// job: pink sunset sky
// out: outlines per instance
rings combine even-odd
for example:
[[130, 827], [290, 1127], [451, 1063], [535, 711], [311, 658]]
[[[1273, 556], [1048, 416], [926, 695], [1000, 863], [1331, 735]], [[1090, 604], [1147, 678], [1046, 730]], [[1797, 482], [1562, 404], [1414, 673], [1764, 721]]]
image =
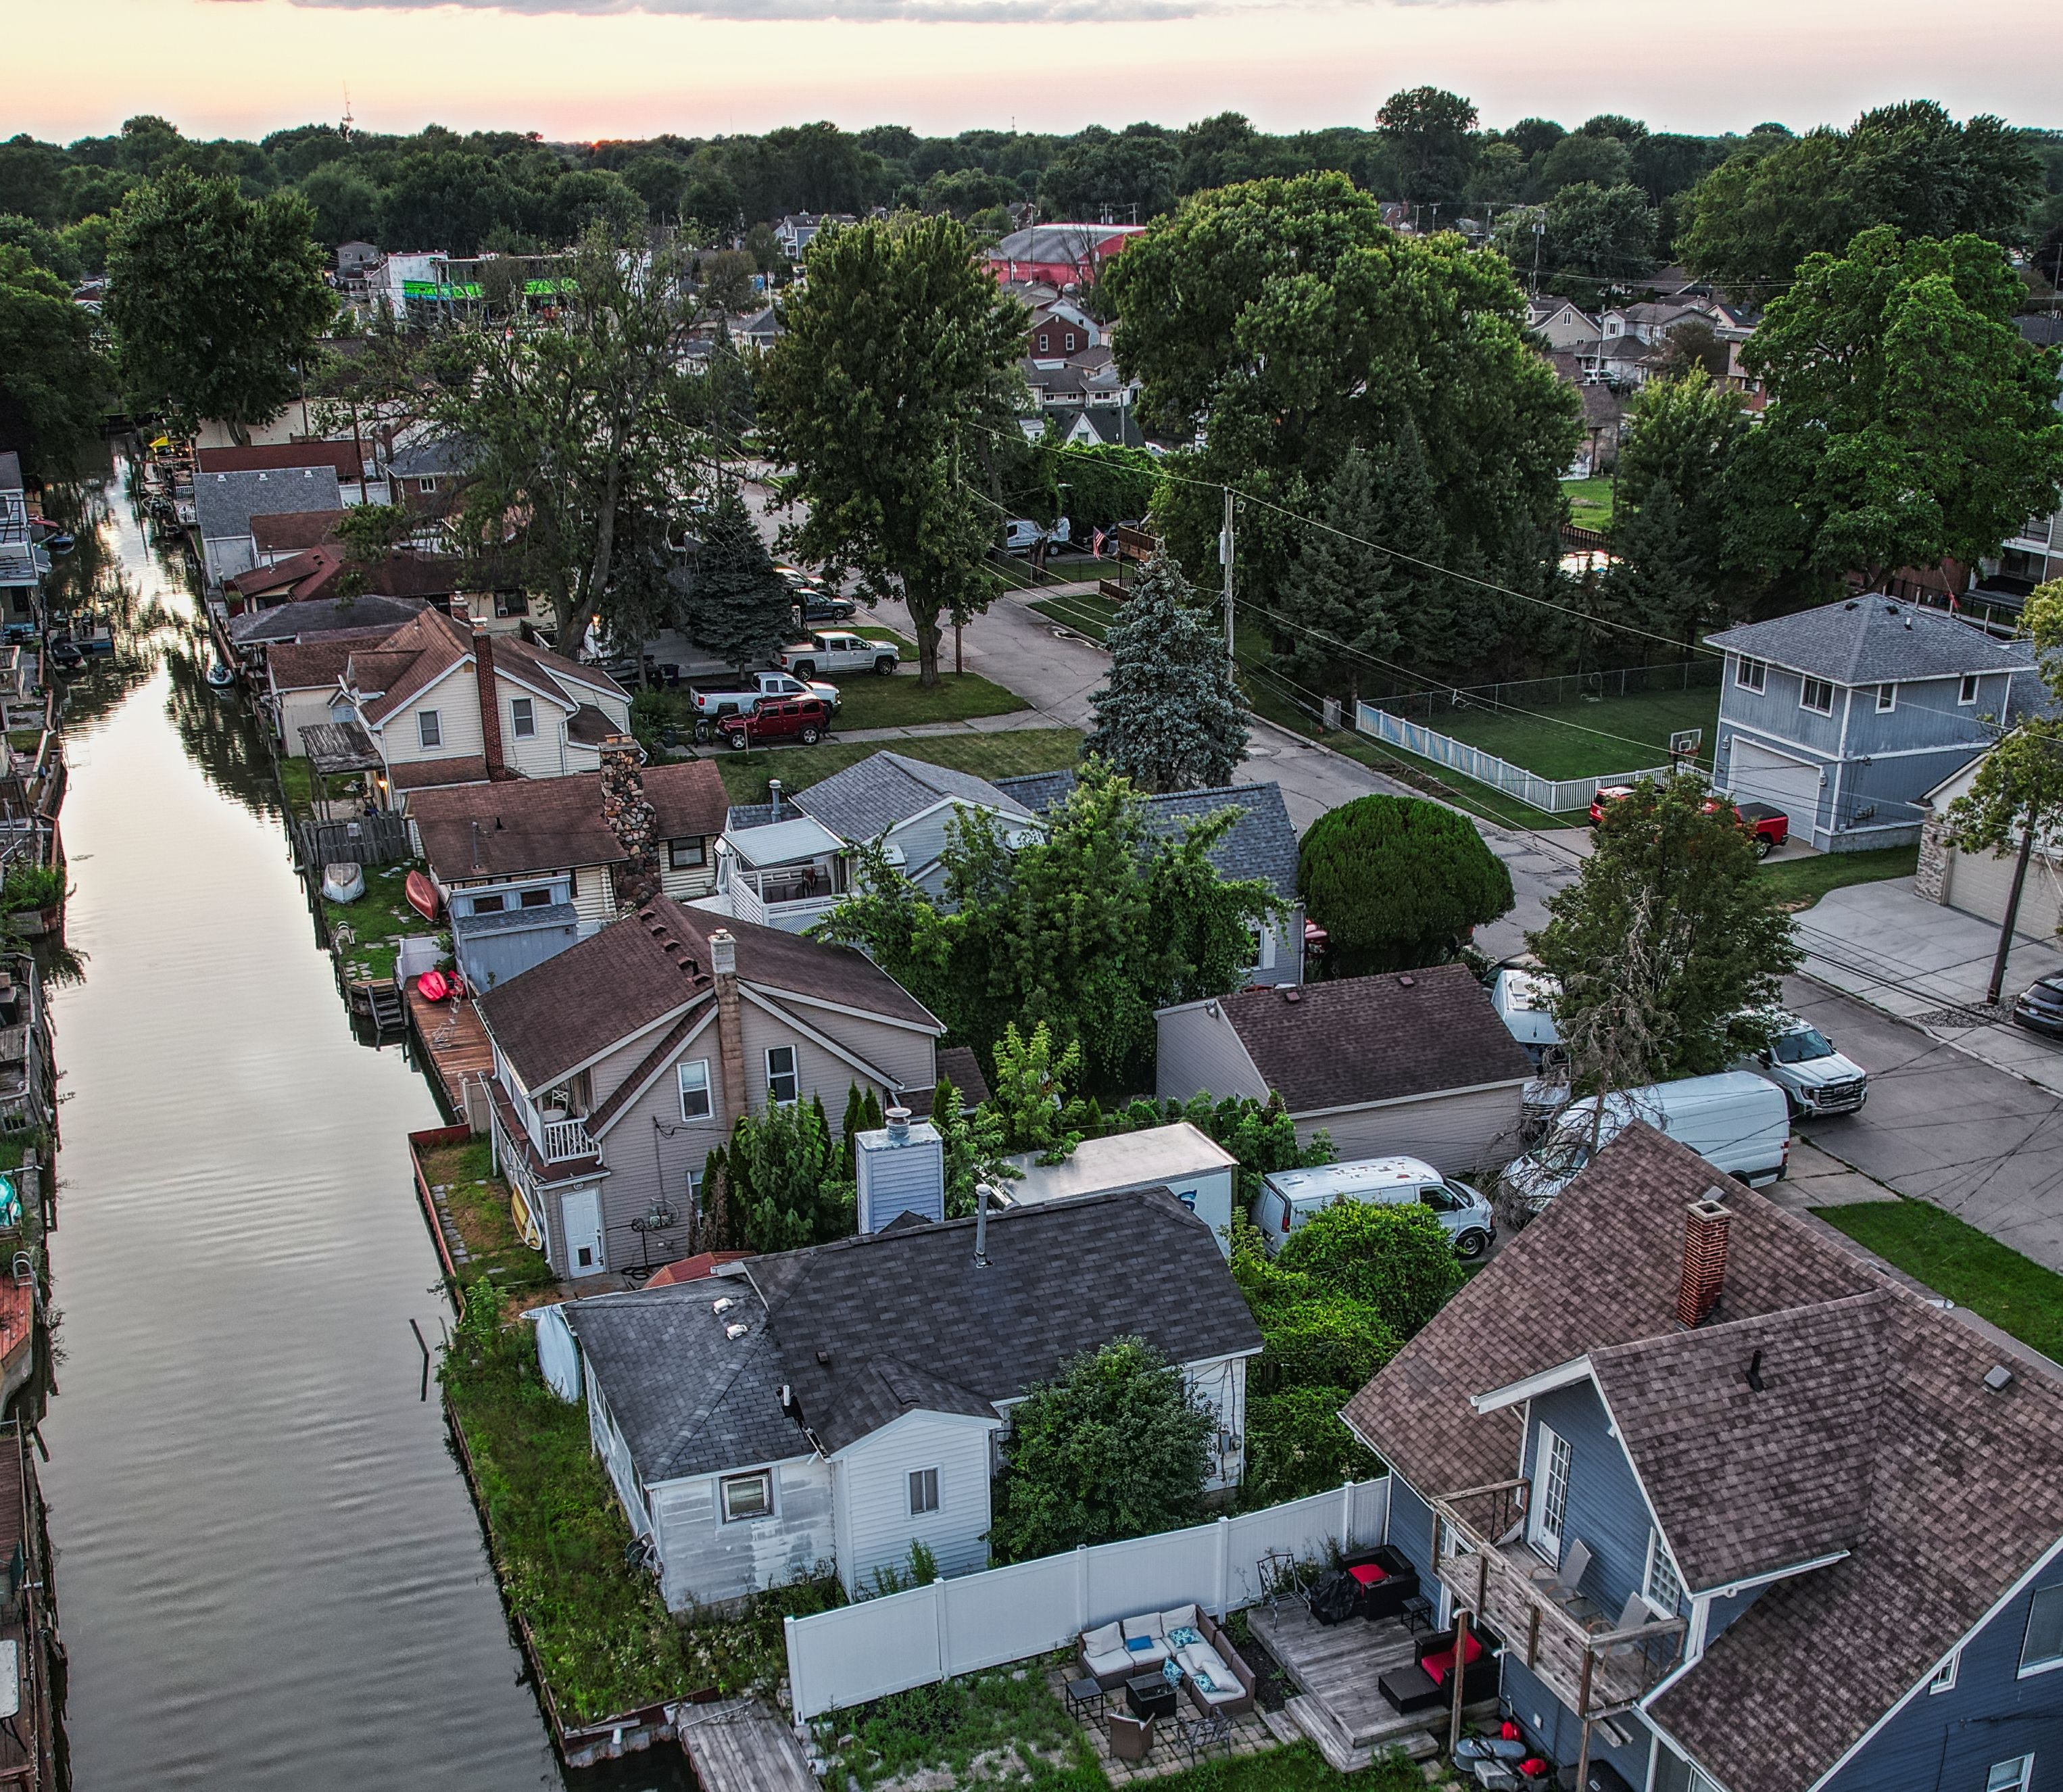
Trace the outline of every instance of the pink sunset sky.
[[1628, 112], [1663, 130], [1715, 132], [1775, 119], [1796, 127], [1848, 121], [1868, 106], [1916, 96], [1938, 98], [1959, 116], [1988, 110], [2021, 125], [2063, 124], [2053, 74], [2055, 1], [1749, 0], [1707, 7], [1682, 0], [1434, 0], [1434, 3], [1265, 4], [1256, 0], [567, 0], [433, 5], [324, 0], [70, 0], [18, 10], [8, 27], [14, 81], [2, 131], [61, 140], [113, 130], [127, 115], [157, 112], [194, 136], [247, 135], [342, 113], [346, 90], [361, 128], [406, 132], [432, 120], [456, 128], [535, 129], [555, 139], [749, 131], [822, 117], [852, 128], [890, 121], [940, 134], [977, 127], [1061, 131], [1147, 119], [1175, 125], [1233, 108], [1269, 131], [1369, 121], [1385, 94], [1428, 82], [1468, 94], [1490, 125], [1538, 113], [1571, 125], [1599, 110]]

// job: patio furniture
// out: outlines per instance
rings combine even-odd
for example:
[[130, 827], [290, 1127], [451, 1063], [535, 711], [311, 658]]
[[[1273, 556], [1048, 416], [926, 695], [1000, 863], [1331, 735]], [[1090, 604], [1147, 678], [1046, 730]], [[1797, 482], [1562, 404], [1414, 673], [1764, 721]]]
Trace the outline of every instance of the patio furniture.
[[1179, 1734], [1193, 1763], [1214, 1747], [1221, 1747], [1229, 1756], [1232, 1740], [1232, 1726], [1229, 1718], [1221, 1711], [1212, 1711], [1181, 1719]]
[[1134, 1718], [1148, 1720], [1160, 1718], [1173, 1718], [1176, 1710], [1176, 1688], [1158, 1673], [1138, 1676], [1124, 1682], [1125, 1703]]
[[1430, 1631], [1432, 1626], [1434, 1606], [1431, 1601], [1422, 1594], [1415, 1593], [1402, 1601], [1398, 1614], [1410, 1633], [1415, 1634], [1422, 1631]]
[[1155, 1737], [1155, 1721], [1151, 1718], [1141, 1719], [1114, 1711], [1108, 1716], [1108, 1734], [1112, 1759], [1137, 1763], [1147, 1760], [1152, 1751]]
[[[1378, 1678], [1378, 1690], [1400, 1714], [1429, 1709], [1452, 1699], [1451, 1673], [1454, 1662], [1454, 1633], [1451, 1629], [1426, 1636], [1417, 1642], [1415, 1665], [1391, 1670]], [[1497, 1639], [1486, 1630], [1470, 1629], [1463, 1669], [1463, 1703], [1473, 1703], [1496, 1696], [1499, 1681]]]
[[1580, 1605], [1594, 1614], [1596, 1608], [1580, 1594], [1579, 1585], [1593, 1559], [1588, 1546], [1579, 1540], [1574, 1540], [1562, 1553], [1557, 1566], [1552, 1569], [1535, 1569], [1530, 1577], [1535, 1586], [1546, 1593], [1572, 1616], [1583, 1616], [1575, 1609]]
[[1216, 1621], [1200, 1607], [1192, 1604], [1125, 1619], [1084, 1633], [1078, 1638], [1078, 1676], [1094, 1678], [1106, 1693], [1114, 1692], [1144, 1672], [1172, 1661], [1180, 1670], [1191, 1702], [1201, 1710], [1222, 1708], [1233, 1716], [1253, 1709], [1254, 1676]]
[[1400, 1615], [1405, 1600], [1418, 1595], [1421, 1585], [1418, 1571], [1401, 1552], [1386, 1544], [1344, 1562], [1343, 1571], [1357, 1588], [1357, 1602], [1362, 1617], [1373, 1622]]
[[1263, 1602], [1273, 1614], [1285, 1601], [1308, 1605], [1311, 1580], [1311, 1568], [1289, 1552], [1273, 1550], [1265, 1553], [1257, 1564], [1257, 1579]]
[[1103, 1686], [1092, 1677], [1070, 1679], [1064, 1690], [1065, 1703], [1069, 1714], [1086, 1722], [1100, 1716], [1104, 1710], [1104, 1694]]

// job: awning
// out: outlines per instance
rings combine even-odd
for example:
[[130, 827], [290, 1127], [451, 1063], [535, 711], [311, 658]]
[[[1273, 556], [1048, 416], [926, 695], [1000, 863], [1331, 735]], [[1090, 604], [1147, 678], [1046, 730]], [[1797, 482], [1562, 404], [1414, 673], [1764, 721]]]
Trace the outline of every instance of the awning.
[[312, 769], [317, 775], [327, 777], [379, 768], [381, 759], [361, 725], [356, 721], [308, 724], [298, 730]]

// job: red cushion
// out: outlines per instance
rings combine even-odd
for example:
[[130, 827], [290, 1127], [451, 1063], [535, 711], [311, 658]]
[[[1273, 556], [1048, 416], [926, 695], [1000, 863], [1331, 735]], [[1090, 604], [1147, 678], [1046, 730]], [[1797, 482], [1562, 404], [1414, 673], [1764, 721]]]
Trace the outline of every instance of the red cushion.
[[[1436, 1685], [1443, 1684], [1446, 1674], [1453, 1666], [1454, 1653], [1453, 1645], [1425, 1657], [1420, 1661], [1421, 1667]], [[1467, 1639], [1465, 1662], [1472, 1665], [1482, 1654], [1482, 1646], [1478, 1636], [1471, 1633]]]
[[1521, 1731], [1514, 1722], [1508, 1719], [1502, 1722], [1500, 1733], [1501, 1739], [1508, 1740], [1516, 1740], [1521, 1738]]
[[1519, 1766], [1520, 1773], [1528, 1778], [1544, 1777], [1550, 1770], [1550, 1764], [1543, 1758], [1534, 1757], [1522, 1761]]
[[1372, 1586], [1388, 1578], [1386, 1570], [1374, 1563], [1353, 1565], [1347, 1570], [1352, 1578], [1362, 1586]]

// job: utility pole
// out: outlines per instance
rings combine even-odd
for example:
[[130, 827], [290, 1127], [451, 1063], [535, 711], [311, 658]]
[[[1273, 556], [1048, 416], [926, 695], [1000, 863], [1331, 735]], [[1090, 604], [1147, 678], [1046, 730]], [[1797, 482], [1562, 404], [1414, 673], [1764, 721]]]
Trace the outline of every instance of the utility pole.
[[2036, 811], [2031, 804], [2024, 823], [2022, 841], [2001, 927], [1986, 1000], [1987, 1006], [1996, 1006], [2000, 1001], [2013, 938], [2034, 840]]
[[1223, 488], [1224, 518], [1220, 547], [1223, 573], [1223, 598], [1225, 650], [1236, 673], [1237, 669], [1233, 586], [1235, 548], [1233, 496], [1229, 486]]
[[1542, 248], [1544, 235], [1544, 218], [1536, 217], [1533, 225], [1533, 233], [1535, 238], [1535, 255], [1532, 279], [1531, 297], [1538, 298], [1538, 291]]

